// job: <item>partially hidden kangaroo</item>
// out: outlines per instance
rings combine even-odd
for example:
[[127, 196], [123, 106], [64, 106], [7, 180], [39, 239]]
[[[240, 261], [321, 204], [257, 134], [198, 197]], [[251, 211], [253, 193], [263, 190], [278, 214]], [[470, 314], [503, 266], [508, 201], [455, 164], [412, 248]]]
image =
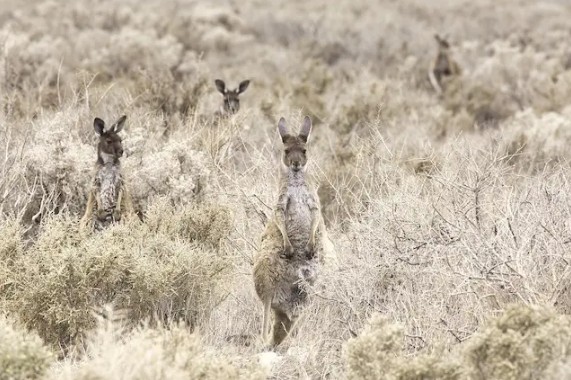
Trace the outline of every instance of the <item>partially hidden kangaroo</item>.
[[299, 134], [294, 136], [288, 131], [284, 117], [279, 120], [278, 129], [284, 146], [279, 184], [279, 194], [273, 217], [269, 220], [262, 237], [261, 248], [255, 258], [253, 274], [256, 292], [263, 304], [264, 313], [263, 317], [262, 338], [266, 343], [270, 330], [270, 310], [273, 311], [274, 322], [272, 335], [269, 343], [273, 346], [279, 345], [290, 332], [299, 316], [301, 308], [308, 302], [308, 287], [315, 283], [323, 257], [324, 242], [327, 238], [316, 189], [306, 174], [307, 154], [307, 145], [312, 125], [310, 118], [306, 116]]
[[120, 159], [123, 154], [122, 140], [118, 133], [122, 130], [127, 116], [123, 116], [107, 129], [104, 122], [101, 118], [94, 118], [94, 128], [99, 138], [97, 153], [97, 159], [94, 176], [88, 199], [85, 213], [81, 221], [81, 228], [92, 226], [99, 230], [106, 227], [112, 223], [121, 220], [123, 215], [135, 215], [130, 193], [127, 191], [121, 170]]
[[215, 84], [217, 89], [223, 96], [223, 103], [219, 110], [216, 114], [219, 116], [230, 116], [237, 113], [240, 108], [240, 104], [239, 95], [246, 91], [251, 81], [247, 80], [242, 81], [236, 89], [231, 90], [226, 87], [225, 82], [219, 79], [215, 79]]
[[461, 70], [457, 62], [453, 59], [451, 55], [449, 42], [437, 34], [434, 37], [438, 45], [438, 53], [429, 71], [429, 78], [431, 85], [438, 94], [443, 94], [443, 84], [442, 82], [444, 77], [449, 77], [456, 76], [461, 74]]

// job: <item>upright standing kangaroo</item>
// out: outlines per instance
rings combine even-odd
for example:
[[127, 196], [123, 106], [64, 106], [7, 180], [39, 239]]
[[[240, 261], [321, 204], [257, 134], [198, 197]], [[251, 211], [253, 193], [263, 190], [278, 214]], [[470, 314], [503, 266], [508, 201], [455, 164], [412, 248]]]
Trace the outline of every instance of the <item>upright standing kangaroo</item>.
[[95, 131], [99, 136], [95, 173], [88, 199], [85, 213], [81, 221], [82, 228], [87, 228], [92, 222], [96, 229], [103, 229], [115, 221], [119, 221], [123, 214], [135, 215], [130, 194], [126, 189], [122, 174], [119, 160], [123, 154], [122, 140], [118, 134], [123, 128], [127, 116], [123, 116], [106, 130], [104, 120], [95, 117], [94, 124]]
[[435, 38], [438, 44], [438, 53], [429, 71], [429, 80], [434, 89], [438, 94], [442, 94], [443, 90], [442, 85], [442, 78], [449, 76], [456, 76], [462, 73], [456, 61], [452, 58], [450, 50], [450, 45], [446, 39], [442, 38], [436, 33]]
[[270, 328], [270, 308], [273, 312], [274, 322], [270, 344], [274, 346], [279, 345], [291, 330], [300, 313], [300, 309], [307, 303], [308, 287], [315, 283], [323, 256], [323, 244], [326, 237], [326, 233], [316, 189], [311, 183], [306, 173], [307, 155], [307, 144], [312, 126], [310, 118], [306, 116], [299, 135], [289, 134], [284, 118], [279, 119], [278, 128], [284, 147], [280, 178], [279, 196], [273, 217], [269, 220], [262, 238], [261, 248], [255, 259], [253, 274], [256, 291], [264, 306], [262, 338], [266, 341]]

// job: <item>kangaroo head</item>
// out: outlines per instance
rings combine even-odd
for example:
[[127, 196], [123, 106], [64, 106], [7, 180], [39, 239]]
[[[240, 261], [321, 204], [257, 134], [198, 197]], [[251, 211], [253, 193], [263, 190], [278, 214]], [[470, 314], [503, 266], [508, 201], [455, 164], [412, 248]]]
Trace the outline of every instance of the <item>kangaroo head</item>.
[[446, 51], [450, 49], [450, 45], [446, 38], [444, 38], [437, 34], [435, 34], [434, 37], [437, 42], [439, 50], [440, 51]]
[[244, 92], [248, 88], [250, 81], [246, 80], [242, 81], [236, 89], [232, 90], [227, 89], [224, 81], [216, 78], [215, 83], [216, 87], [223, 96], [223, 105], [224, 111], [230, 114], [234, 114], [239, 111], [240, 106], [239, 95]]
[[302, 170], [307, 163], [307, 156], [306, 148], [309, 138], [312, 126], [312, 122], [309, 116], [305, 116], [304, 121], [299, 134], [297, 136], [290, 134], [286, 126], [286, 122], [284, 118], [280, 118], [278, 125], [278, 129], [284, 146], [283, 157], [283, 162], [286, 167], [296, 172]]
[[94, 128], [99, 137], [98, 150], [98, 162], [102, 163], [114, 162], [112, 163], [118, 162], [119, 158], [122, 157], [123, 153], [122, 139], [118, 134], [123, 128], [127, 116], [124, 115], [108, 128], [105, 128], [105, 122], [99, 118], [94, 118]]

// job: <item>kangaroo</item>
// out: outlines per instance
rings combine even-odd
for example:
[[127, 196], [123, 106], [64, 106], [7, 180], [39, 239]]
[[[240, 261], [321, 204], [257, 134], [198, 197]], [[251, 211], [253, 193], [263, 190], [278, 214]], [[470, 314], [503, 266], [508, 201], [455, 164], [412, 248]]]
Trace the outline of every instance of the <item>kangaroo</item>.
[[290, 135], [283, 117], [279, 120], [278, 129], [284, 146], [279, 184], [279, 194], [273, 217], [269, 220], [262, 237], [261, 248], [255, 259], [253, 274], [256, 293], [262, 301], [264, 309], [262, 332], [262, 338], [266, 343], [270, 330], [270, 308], [274, 317], [273, 332], [270, 343], [273, 347], [279, 345], [290, 332], [299, 316], [300, 309], [308, 302], [308, 287], [314, 284], [323, 258], [323, 251], [326, 233], [321, 212], [320, 203], [316, 189], [307, 177], [306, 169], [307, 159], [307, 144], [312, 126], [311, 119], [306, 115], [299, 135]]
[[451, 56], [450, 45], [446, 39], [442, 38], [436, 33], [434, 36], [438, 44], [438, 53], [429, 71], [429, 79], [432, 86], [438, 94], [442, 94], [443, 91], [442, 82], [443, 77], [456, 76], [461, 74], [460, 68], [456, 61]]
[[123, 128], [127, 116], [122, 116], [109, 128], [105, 130], [105, 122], [99, 118], [94, 118], [94, 128], [99, 138], [95, 173], [88, 199], [85, 213], [81, 221], [82, 228], [86, 228], [91, 222], [99, 231], [115, 221], [120, 221], [123, 214], [135, 215], [130, 194], [126, 189], [122, 174], [119, 160], [123, 154], [122, 140], [118, 134]]
[[217, 115], [222, 116], [230, 116], [237, 113], [240, 108], [240, 104], [239, 95], [246, 91], [249, 85], [250, 81], [246, 80], [242, 81], [236, 89], [230, 90], [226, 87], [225, 82], [219, 79], [215, 79], [215, 84], [217, 89], [223, 96], [223, 104], [217, 112]]

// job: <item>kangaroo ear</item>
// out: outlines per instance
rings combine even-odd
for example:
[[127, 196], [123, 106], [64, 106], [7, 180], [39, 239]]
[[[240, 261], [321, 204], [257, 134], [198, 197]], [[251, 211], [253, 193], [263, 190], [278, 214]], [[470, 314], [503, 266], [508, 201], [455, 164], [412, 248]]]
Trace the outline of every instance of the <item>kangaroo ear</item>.
[[224, 81], [220, 80], [221, 79], [216, 79], [215, 82], [216, 87], [219, 92], [223, 94], [227, 93], [226, 92], [226, 87]]
[[98, 135], [102, 135], [104, 133], [105, 123], [102, 119], [96, 117], [94, 120], [94, 127], [95, 131]]
[[127, 116], [125, 115], [123, 115], [115, 122], [111, 128], [111, 131], [118, 133], [123, 129]]
[[299, 136], [304, 142], [308, 142], [309, 138], [311, 132], [312, 124], [311, 120], [309, 116], [305, 116], [303, 124], [300, 131]]
[[243, 80], [239, 85], [238, 93], [240, 94], [244, 92], [248, 87], [250, 83], [250, 80]]
[[281, 117], [278, 123], [278, 130], [279, 132], [283, 142], [285, 142], [286, 137], [290, 136], [289, 135], [289, 132], [286, 126], [286, 120], [282, 117]]

